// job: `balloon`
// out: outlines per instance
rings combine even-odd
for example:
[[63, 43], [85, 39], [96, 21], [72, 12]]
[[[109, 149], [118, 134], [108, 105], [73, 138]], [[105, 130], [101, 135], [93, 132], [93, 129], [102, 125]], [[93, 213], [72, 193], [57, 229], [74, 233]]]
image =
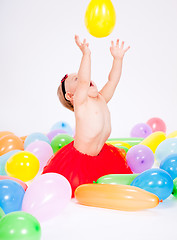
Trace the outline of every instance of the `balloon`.
[[1, 207], [0, 208], [0, 221], [5, 215], [5, 214]]
[[23, 199], [22, 210], [30, 213], [35, 216], [38, 220], [43, 221], [44, 221], [58, 215], [66, 206], [69, 202], [71, 198], [71, 187], [67, 179], [61, 175], [56, 173], [47, 173], [40, 176], [34, 180], [28, 188]]
[[73, 136], [73, 130], [70, 125], [66, 122], [64, 122], [60, 121], [56, 123], [52, 126], [51, 131], [56, 130], [61, 130], [65, 131], [68, 135]]
[[177, 198], [177, 179], [176, 177], [173, 181], [173, 193], [172, 191], [173, 196]]
[[132, 137], [146, 138], [148, 136], [152, 133], [152, 131], [149, 125], [144, 123], [139, 123], [135, 125], [132, 129], [130, 135]]
[[7, 135], [1, 138], [0, 139], [0, 156], [1, 156], [13, 150], [22, 150], [24, 149], [22, 140], [16, 136], [12, 134], [11, 135]]
[[171, 138], [167, 139], [160, 143], [155, 152], [155, 157], [156, 159], [159, 163], [167, 157], [172, 154], [177, 154], [177, 139], [175, 138]]
[[165, 171], [161, 169], [158, 169], [155, 168], [147, 170], [146, 171], [142, 173], [138, 176], [132, 181], [131, 185], [134, 186], [138, 187], [155, 194], [161, 199], [163, 200], [169, 197], [172, 192], [173, 188], [173, 181], [170, 175]]
[[47, 136], [41, 133], [36, 132], [38, 133], [33, 133], [26, 137], [25, 141], [24, 142], [24, 148], [26, 149], [27, 146], [31, 143], [35, 141], [40, 141], [38, 140], [43, 141], [44, 141], [48, 143], [49, 145], [50, 143], [50, 142]]
[[22, 202], [24, 195], [25, 191], [24, 190], [20, 184], [14, 181], [5, 179], [7, 180], [0, 180], [0, 206], [6, 214], [10, 212], [21, 210]]
[[3, 240], [40, 240], [41, 238], [41, 229], [40, 224], [37, 220], [36, 218], [29, 214], [21, 211], [17, 211], [17, 212], [10, 213], [1, 219], [0, 224], [0, 239]]
[[116, 22], [116, 13], [113, 5], [111, 1], [112, 0], [91, 0], [86, 10], [85, 17], [85, 23], [86, 27], [90, 34], [96, 37], [100, 38], [108, 36], [113, 30], [114, 27]]
[[126, 185], [130, 185], [131, 183], [139, 174], [108, 174], [110, 175], [106, 175], [99, 178], [96, 182], [98, 184], [117, 184]]
[[177, 138], [177, 131], [175, 131], [171, 133], [166, 137], [169, 138]]
[[130, 149], [129, 150], [126, 156], [127, 163], [131, 169], [134, 173], [140, 173], [146, 170], [151, 168], [153, 166], [154, 162], [154, 155], [152, 151], [149, 147], [142, 145], [137, 145], [135, 146], [134, 146]]
[[160, 143], [166, 139], [165, 133], [161, 132], [157, 132], [153, 133], [143, 140], [140, 144], [144, 145], [150, 148], [153, 152], [154, 154], [156, 150], [156, 149]]
[[50, 131], [47, 135], [48, 139], [49, 137], [50, 142], [51, 142], [53, 138], [57, 135], [61, 134], [62, 133], [66, 133], [67, 135], [67, 132], [65, 130], [61, 129], [57, 129]]
[[51, 146], [53, 150], [54, 154], [55, 153], [63, 147], [73, 141], [74, 139], [70, 136], [66, 134], [61, 134], [56, 136], [52, 139], [51, 144]]
[[115, 142], [123, 142], [129, 144], [131, 146], [137, 145], [138, 144], [142, 142], [143, 140], [143, 138], [111, 138], [107, 140], [107, 143], [111, 143], [113, 145], [117, 143]]
[[118, 149], [123, 149], [124, 150], [126, 154], [125, 153], [125, 157], [128, 151], [130, 149], [124, 146], [115, 145], [113, 146], [120, 148]]
[[23, 187], [23, 188], [25, 192], [28, 187], [24, 182], [19, 179], [7, 176], [1, 176], [0, 174], [0, 180], [8, 180], [6, 179], [11, 180], [12, 180], [18, 183]]
[[148, 120], [147, 123], [151, 128], [152, 130], [152, 132], [163, 131], [161, 132], [166, 132], [166, 125], [162, 119], [158, 118], [152, 118]]
[[8, 160], [5, 167], [7, 173], [10, 177], [14, 177], [26, 182], [33, 179], [37, 174], [39, 170], [39, 161], [35, 155], [29, 152], [25, 151], [21, 151], [21, 152], [15, 154], [11, 157]]
[[146, 209], [155, 207], [159, 204], [159, 200], [157, 196], [153, 194], [139, 188], [127, 185], [123, 185], [101, 184], [83, 184], [85, 185], [81, 185], [76, 189], [75, 194], [75, 196], [78, 202], [81, 204], [89, 206], [97, 207], [127, 211], [134, 211]]
[[22, 143], [24, 143], [27, 137], [28, 136], [23, 136], [19, 138], [24, 142]]
[[16, 153], [21, 151], [19, 150], [13, 150], [1, 156], [0, 157], [0, 175], [4, 175], [3, 176], [7, 175], [6, 171], [5, 170], [5, 166], [8, 159]]
[[162, 161], [161, 160], [160, 167], [160, 168], [164, 170], [169, 173], [173, 180], [174, 179], [177, 177], [177, 154], [173, 154], [168, 156]]
[[41, 171], [47, 163], [49, 159], [50, 159], [53, 154], [53, 150], [51, 146], [46, 142], [42, 141], [37, 141], [33, 142], [27, 146], [25, 150], [34, 154], [37, 158], [39, 160], [40, 166], [39, 170]]
[[11, 132], [7, 131], [0, 131], [0, 138], [1, 138], [7, 135], [15, 135]]
[[112, 144], [114, 146], [119, 147], [123, 146], [129, 149], [132, 147], [127, 143], [122, 141], [107, 141], [107, 143]]

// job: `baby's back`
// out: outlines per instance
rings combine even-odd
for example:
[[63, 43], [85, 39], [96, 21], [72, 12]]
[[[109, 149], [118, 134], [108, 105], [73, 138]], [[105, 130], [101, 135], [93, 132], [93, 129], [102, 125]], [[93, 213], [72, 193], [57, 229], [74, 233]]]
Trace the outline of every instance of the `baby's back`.
[[108, 138], [111, 132], [111, 126], [110, 113], [108, 109], [107, 105], [103, 97], [99, 94], [97, 98], [92, 98], [88, 97], [88, 100], [82, 105], [77, 108], [75, 112], [76, 124], [76, 130], [74, 144], [75, 148], [79, 151], [86, 154], [94, 156], [98, 155], [102, 148], [105, 142]]

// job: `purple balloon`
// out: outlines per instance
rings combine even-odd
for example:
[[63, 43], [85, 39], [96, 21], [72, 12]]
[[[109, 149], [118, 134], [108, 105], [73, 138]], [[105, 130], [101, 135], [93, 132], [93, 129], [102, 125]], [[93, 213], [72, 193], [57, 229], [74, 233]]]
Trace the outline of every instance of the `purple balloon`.
[[32, 153], [38, 158], [40, 165], [39, 171], [43, 171], [42, 170], [47, 163], [50, 158], [51, 158], [53, 154], [53, 150], [51, 146], [51, 145], [46, 142], [42, 141], [35, 141], [28, 145], [26, 149], [24, 150]]
[[51, 131], [47, 134], [48, 139], [49, 137], [50, 143], [54, 137], [59, 134], [68, 133], [64, 130], [60, 129], [56, 129]]
[[144, 172], [144, 171], [149, 169], [152, 168], [152, 167], [154, 163], [154, 155], [151, 149], [148, 147], [144, 145], [139, 144], [139, 145], [134, 146], [129, 149], [126, 156], [127, 163], [131, 169], [134, 173], [139, 173]]
[[71, 199], [71, 186], [67, 179], [63, 176], [59, 174], [55, 173], [46, 173], [36, 178], [29, 186], [25, 193], [23, 200], [22, 207], [22, 211], [28, 212], [29, 213], [36, 217], [39, 221], [44, 221], [52, 218], [58, 215], [67, 205]]
[[132, 128], [131, 133], [130, 132], [131, 137], [146, 138], [148, 136], [152, 133], [152, 129], [151, 128], [148, 124], [144, 123], [139, 123], [137, 124]]

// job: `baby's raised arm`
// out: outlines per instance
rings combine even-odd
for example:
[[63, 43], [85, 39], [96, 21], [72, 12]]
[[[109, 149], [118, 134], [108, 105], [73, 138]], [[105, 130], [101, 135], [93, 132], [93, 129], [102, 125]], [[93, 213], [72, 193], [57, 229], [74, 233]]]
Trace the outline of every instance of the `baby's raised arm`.
[[86, 41], [86, 39], [84, 39], [83, 43], [80, 41], [78, 36], [76, 34], [75, 39], [75, 41], [77, 45], [80, 49], [81, 50], [83, 55], [81, 60], [80, 67], [78, 73], [78, 79], [77, 88], [74, 96], [76, 105], [81, 104], [87, 99], [89, 87], [90, 86], [91, 74], [91, 53], [89, 48], [89, 44]]
[[124, 42], [122, 42], [120, 48], [119, 45], [119, 40], [118, 38], [115, 45], [113, 41], [111, 41], [111, 44], [110, 51], [113, 57], [113, 62], [111, 70], [109, 74], [108, 81], [101, 90], [100, 92], [103, 97], [104, 97], [106, 102], [109, 102], [110, 98], [111, 99], [118, 84], [121, 76], [123, 59], [124, 55], [128, 50], [130, 48], [128, 45], [128, 47], [124, 49]]

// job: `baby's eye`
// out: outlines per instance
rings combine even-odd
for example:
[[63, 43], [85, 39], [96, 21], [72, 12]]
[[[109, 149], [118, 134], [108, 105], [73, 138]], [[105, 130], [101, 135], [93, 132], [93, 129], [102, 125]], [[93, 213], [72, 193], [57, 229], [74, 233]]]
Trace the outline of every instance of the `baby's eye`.
[[75, 80], [76, 81], [79, 79], [76, 77]]

